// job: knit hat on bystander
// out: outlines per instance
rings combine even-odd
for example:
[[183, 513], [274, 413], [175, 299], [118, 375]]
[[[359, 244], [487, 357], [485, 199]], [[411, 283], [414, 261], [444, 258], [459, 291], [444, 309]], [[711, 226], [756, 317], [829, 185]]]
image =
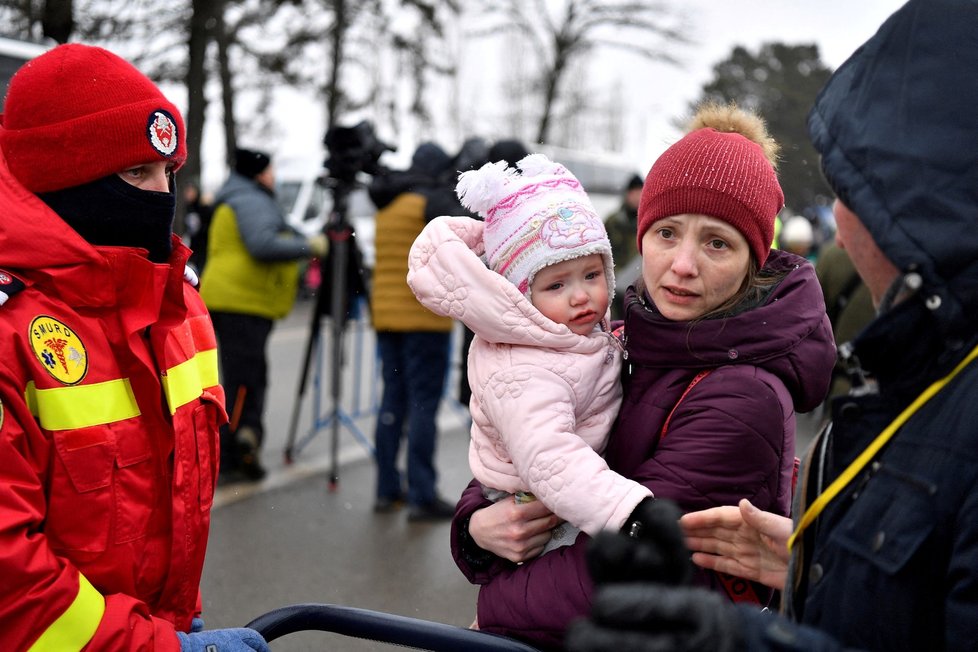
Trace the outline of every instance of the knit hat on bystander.
[[562, 165], [552, 161], [542, 154], [530, 154], [516, 164], [518, 169], [507, 167], [506, 161], [488, 163], [476, 170], [460, 174], [456, 191], [463, 206], [479, 214], [485, 221], [484, 237], [486, 257], [490, 268], [508, 279], [526, 296], [530, 297], [530, 287], [536, 272], [550, 265], [596, 253], [602, 254], [610, 298], [614, 296], [615, 281], [611, 247], [603, 224], [578, 180]]
[[643, 236], [658, 219], [683, 214], [702, 214], [722, 220], [733, 226], [745, 237], [759, 266], [765, 263], [773, 241], [775, 218], [784, 205], [784, 197], [775, 172], [778, 146], [767, 133], [764, 123], [759, 117], [730, 105], [707, 105], [694, 117], [690, 133], [671, 146], [657, 159], [647, 176], [638, 212], [638, 247], [641, 252]]
[[250, 150], [243, 148], [236, 148], [234, 155], [234, 168], [237, 173], [249, 179], [253, 179], [267, 169], [271, 163], [271, 159], [269, 155], [260, 151]]
[[183, 121], [177, 108], [165, 98], [153, 82], [128, 62], [105, 49], [79, 44], [68, 44], [56, 47], [25, 64], [11, 79], [0, 119], [0, 148], [14, 177], [33, 193], [42, 193], [81, 185], [137, 165], [164, 160], [173, 161], [176, 170], [187, 158]]

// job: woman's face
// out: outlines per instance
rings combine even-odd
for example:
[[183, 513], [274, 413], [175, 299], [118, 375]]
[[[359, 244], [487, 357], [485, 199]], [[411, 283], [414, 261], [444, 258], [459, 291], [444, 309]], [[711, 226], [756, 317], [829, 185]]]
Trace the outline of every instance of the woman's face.
[[722, 220], [700, 214], [684, 214], [657, 220], [642, 238], [642, 276], [648, 292], [660, 313], [672, 321], [687, 321], [701, 317], [723, 304], [737, 293], [747, 275], [750, 262], [750, 248], [744, 236], [735, 228]]

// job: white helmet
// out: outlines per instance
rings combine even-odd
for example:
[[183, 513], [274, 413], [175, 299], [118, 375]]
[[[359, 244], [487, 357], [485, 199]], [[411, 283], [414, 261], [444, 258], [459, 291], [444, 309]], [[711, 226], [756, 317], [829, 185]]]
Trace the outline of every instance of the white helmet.
[[814, 234], [812, 226], [807, 218], [800, 216], [795, 216], [790, 218], [784, 223], [779, 236], [780, 241], [783, 246], [811, 246], [814, 242]]

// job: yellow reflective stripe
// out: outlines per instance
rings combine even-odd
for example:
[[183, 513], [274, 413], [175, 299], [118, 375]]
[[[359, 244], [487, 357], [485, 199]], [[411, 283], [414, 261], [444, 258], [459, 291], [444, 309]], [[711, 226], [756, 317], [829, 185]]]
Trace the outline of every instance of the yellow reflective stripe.
[[974, 360], [978, 357], [978, 345], [946, 376], [933, 383], [923, 392], [888, 425], [836, 479], [826, 490], [822, 492], [804, 513], [792, 535], [788, 539], [787, 546], [790, 551], [804, 531], [862, 470], [895, 434], [919, 409], [939, 392]]
[[205, 388], [214, 386], [218, 384], [218, 358], [216, 348], [198, 352], [194, 357], [168, 370], [161, 378], [171, 415], [175, 413], [178, 408], [198, 398]]
[[37, 419], [38, 411], [36, 391], [36, 387], [34, 381], [29, 381], [25, 389], [24, 396], [26, 404], [31, 414]]
[[29, 383], [25, 391], [25, 399], [35, 417], [39, 419], [42, 428], [49, 430], [59, 430], [74, 429], [107, 424], [138, 416], [140, 412], [129, 379], [120, 379], [99, 383], [44, 389], [37, 389], [33, 383]]
[[73, 602], [48, 628], [29, 649], [29, 652], [73, 652], [82, 650], [90, 641], [96, 632], [105, 610], [105, 599], [83, 575], [79, 574], [79, 590]]

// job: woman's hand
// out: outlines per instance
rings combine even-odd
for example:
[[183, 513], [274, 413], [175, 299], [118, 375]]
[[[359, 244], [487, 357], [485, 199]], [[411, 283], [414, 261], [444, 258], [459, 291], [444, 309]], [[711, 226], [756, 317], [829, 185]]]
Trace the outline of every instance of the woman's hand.
[[551, 530], [560, 523], [560, 519], [547, 509], [545, 505], [539, 500], [518, 504], [510, 498], [495, 503], [473, 513], [469, 522], [469, 535], [478, 546], [500, 557], [516, 563], [524, 562], [539, 555], [551, 537]]
[[775, 589], [784, 589], [789, 557], [787, 542], [792, 530], [792, 521], [788, 518], [759, 510], [744, 498], [737, 507], [727, 506], [688, 513], [679, 520], [686, 537], [686, 544], [693, 552], [692, 561], [701, 567], [758, 582]]

